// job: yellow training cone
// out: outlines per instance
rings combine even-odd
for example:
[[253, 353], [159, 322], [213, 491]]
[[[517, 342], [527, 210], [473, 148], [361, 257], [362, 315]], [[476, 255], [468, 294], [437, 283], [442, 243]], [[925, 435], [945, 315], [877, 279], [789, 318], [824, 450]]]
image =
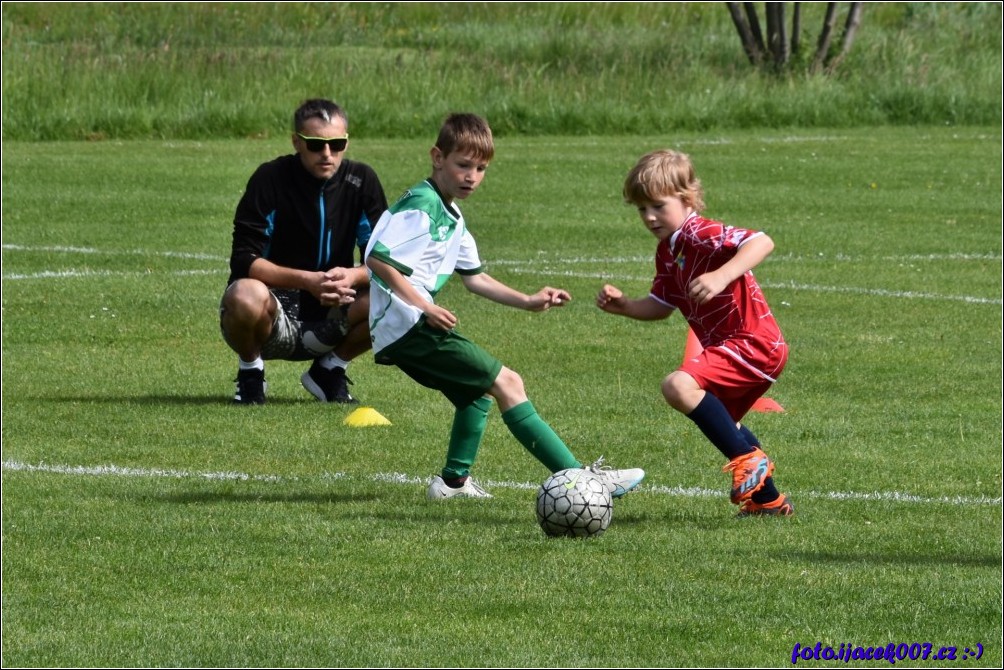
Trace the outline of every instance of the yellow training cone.
[[391, 425], [390, 421], [374, 409], [369, 407], [360, 407], [349, 414], [344, 421], [344, 425], [355, 427], [364, 427], [384, 425]]

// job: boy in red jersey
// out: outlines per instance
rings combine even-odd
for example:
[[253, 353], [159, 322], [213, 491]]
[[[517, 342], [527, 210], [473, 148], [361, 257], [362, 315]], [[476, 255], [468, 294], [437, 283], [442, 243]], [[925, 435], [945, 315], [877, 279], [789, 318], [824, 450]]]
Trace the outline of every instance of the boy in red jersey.
[[774, 250], [773, 240], [761, 232], [727, 226], [699, 216], [704, 207], [702, 186], [687, 155], [675, 151], [661, 150], [644, 155], [627, 176], [622, 192], [626, 201], [637, 206], [643, 223], [657, 239], [656, 272], [649, 295], [636, 299], [627, 298], [616, 286], [604, 285], [596, 299], [597, 306], [605, 312], [644, 321], [664, 319], [679, 309], [704, 348], [700, 354], [685, 361], [662, 381], [662, 392], [668, 404], [690, 418], [729, 461], [723, 469], [732, 473], [731, 502], [741, 506], [739, 516], [791, 516], [794, 511], [791, 501], [777, 490], [772, 477], [774, 466], [753, 433], [739, 422], [778, 377], [787, 362], [788, 346], [751, 271]]

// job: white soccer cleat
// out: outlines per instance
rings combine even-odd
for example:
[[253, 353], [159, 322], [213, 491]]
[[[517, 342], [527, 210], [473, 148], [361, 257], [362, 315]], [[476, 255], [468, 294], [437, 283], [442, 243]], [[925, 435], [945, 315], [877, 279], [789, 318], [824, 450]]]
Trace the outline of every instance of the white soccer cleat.
[[614, 498], [621, 497], [636, 488], [645, 477], [645, 471], [639, 468], [623, 469], [613, 469], [608, 466], [603, 466], [604, 457], [602, 456], [585, 469], [591, 472], [603, 481]]
[[486, 491], [470, 476], [461, 488], [453, 488], [447, 485], [441, 476], [438, 475], [433, 477], [427, 492], [427, 498], [431, 500], [443, 500], [454, 497], [467, 498], [492, 498], [493, 496]]

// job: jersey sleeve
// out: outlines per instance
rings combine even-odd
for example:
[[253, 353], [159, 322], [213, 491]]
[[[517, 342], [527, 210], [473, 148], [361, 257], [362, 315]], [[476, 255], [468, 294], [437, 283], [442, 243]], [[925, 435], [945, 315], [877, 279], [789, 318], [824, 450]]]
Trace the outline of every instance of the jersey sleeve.
[[482, 262], [479, 256], [476, 241], [465, 226], [463, 236], [455, 270], [459, 275], [474, 275], [482, 273], [484, 270]]
[[265, 166], [261, 166], [253, 173], [237, 206], [234, 219], [230, 263], [231, 281], [248, 277], [252, 263], [258, 258], [265, 256], [273, 231], [276, 203], [270, 195], [273, 189]]
[[385, 192], [375, 171], [367, 165], [361, 164], [363, 183], [363, 211], [357, 227], [357, 233], [356, 244], [360, 251], [361, 258], [365, 258], [365, 251], [374, 227], [388, 207]]
[[675, 261], [670, 243], [666, 240], [658, 245], [654, 261], [654, 274], [650, 288], [649, 296], [658, 302], [676, 309], [676, 302], [673, 298], [676, 285]]
[[410, 276], [427, 243], [429, 225], [429, 217], [424, 211], [413, 209], [405, 209], [394, 213], [387, 211], [381, 217], [370, 238], [366, 251], [366, 256], [375, 258], [393, 267], [405, 276]]

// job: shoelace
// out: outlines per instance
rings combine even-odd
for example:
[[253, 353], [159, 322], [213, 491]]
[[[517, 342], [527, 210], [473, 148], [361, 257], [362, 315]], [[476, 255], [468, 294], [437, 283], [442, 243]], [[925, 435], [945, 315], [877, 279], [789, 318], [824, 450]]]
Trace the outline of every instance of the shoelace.
[[738, 469], [744, 480], [753, 472], [754, 468], [753, 463], [757, 461], [761, 456], [762, 452], [754, 451], [747, 455], [738, 458], [728, 463], [722, 468], [724, 472], [734, 471]]
[[487, 494], [487, 491], [480, 486], [477, 482], [470, 478], [467, 483], [473, 489], [480, 494]]

